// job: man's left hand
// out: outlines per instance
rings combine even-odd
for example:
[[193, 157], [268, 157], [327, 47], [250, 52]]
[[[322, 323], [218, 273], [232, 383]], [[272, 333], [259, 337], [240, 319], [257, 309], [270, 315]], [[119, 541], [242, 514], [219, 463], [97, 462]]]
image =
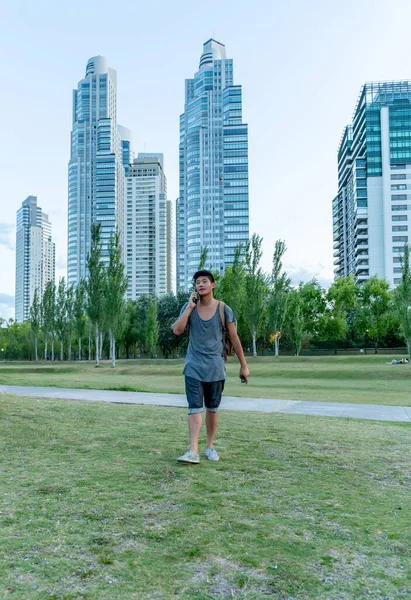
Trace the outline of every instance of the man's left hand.
[[249, 372], [248, 366], [247, 365], [240, 367], [240, 375], [239, 373], [240, 378], [244, 378], [245, 379], [245, 383], [248, 384]]

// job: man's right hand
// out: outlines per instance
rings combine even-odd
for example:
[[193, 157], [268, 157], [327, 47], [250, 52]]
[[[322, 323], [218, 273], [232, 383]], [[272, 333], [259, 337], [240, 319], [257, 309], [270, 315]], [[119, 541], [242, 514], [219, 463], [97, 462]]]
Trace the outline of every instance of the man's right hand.
[[196, 303], [195, 300], [198, 299], [198, 293], [195, 291], [191, 293], [189, 300], [188, 307], [192, 310], [196, 307]]

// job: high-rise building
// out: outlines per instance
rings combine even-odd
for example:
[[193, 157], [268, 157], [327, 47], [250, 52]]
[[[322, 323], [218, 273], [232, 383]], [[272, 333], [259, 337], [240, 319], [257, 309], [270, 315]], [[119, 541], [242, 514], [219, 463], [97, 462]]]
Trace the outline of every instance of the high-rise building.
[[185, 85], [185, 109], [180, 118], [180, 142], [179, 151], [180, 173], [180, 190], [177, 202], [177, 289], [187, 289], [199, 262], [202, 248], [207, 247], [208, 252], [207, 266], [222, 272], [233, 262], [235, 248], [240, 244], [245, 245], [249, 237], [248, 152], [248, 126], [242, 122], [242, 87], [233, 83], [233, 59], [227, 59], [224, 45], [211, 39], [205, 43], [198, 70], [193, 79], [187, 79]]
[[91, 242], [91, 224], [101, 224], [102, 260], [107, 263], [110, 236], [117, 228], [123, 236], [124, 202], [124, 177], [123, 156], [130, 151], [130, 138], [126, 134], [122, 143], [117, 122], [117, 76], [116, 71], [108, 67], [107, 58], [100, 56], [90, 58], [87, 64], [85, 76], [79, 83], [77, 89], [73, 93], [73, 121], [71, 137], [71, 155], [69, 163], [68, 220], [68, 283], [76, 283], [86, 276], [86, 264]]
[[335, 277], [353, 275], [359, 284], [374, 275], [388, 280], [391, 286], [398, 284], [401, 278], [401, 256], [408, 241], [408, 223], [411, 218], [411, 81], [365, 83], [362, 89], [354, 113], [352, 124], [345, 128], [338, 151], [338, 194], [333, 201], [333, 228]]
[[125, 245], [126, 271], [128, 279], [127, 299], [137, 299], [140, 295], [154, 293], [160, 295], [170, 291], [170, 280], [168, 272], [168, 265], [172, 257], [167, 251], [169, 245], [168, 236], [171, 226], [167, 223], [172, 211], [168, 208], [166, 179], [163, 166], [163, 154], [157, 154], [139, 153], [137, 158], [130, 164], [128, 174], [126, 178], [125, 201], [126, 205], [125, 218]]
[[21, 208], [17, 212], [16, 243], [16, 273], [15, 296], [15, 319], [19, 322], [28, 321], [30, 310], [36, 289], [40, 300], [48, 281], [55, 282], [55, 245], [52, 239], [51, 224], [47, 216], [37, 204], [37, 197], [29, 196], [22, 204]]

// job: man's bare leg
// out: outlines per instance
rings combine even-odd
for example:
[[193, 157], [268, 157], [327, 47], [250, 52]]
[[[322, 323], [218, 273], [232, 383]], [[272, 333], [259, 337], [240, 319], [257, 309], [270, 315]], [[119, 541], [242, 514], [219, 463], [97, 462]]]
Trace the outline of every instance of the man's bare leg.
[[190, 446], [192, 451], [196, 454], [198, 454], [198, 447], [199, 437], [202, 425], [202, 413], [201, 412], [188, 415], [188, 422], [190, 438]]
[[213, 412], [206, 410], [206, 418], [207, 440], [207, 448], [212, 448], [214, 443], [214, 439], [217, 427], [218, 419], [218, 412]]

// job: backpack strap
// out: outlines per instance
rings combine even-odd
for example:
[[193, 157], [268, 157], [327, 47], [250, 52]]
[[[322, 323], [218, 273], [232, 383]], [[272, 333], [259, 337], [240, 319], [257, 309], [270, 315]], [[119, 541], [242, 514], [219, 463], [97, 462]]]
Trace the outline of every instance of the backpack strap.
[[227, 329], [226, 328], [225, 319], [225, 303], [220, 301], [219, 304], [219, 310], [220, 318], [223, 330]]

